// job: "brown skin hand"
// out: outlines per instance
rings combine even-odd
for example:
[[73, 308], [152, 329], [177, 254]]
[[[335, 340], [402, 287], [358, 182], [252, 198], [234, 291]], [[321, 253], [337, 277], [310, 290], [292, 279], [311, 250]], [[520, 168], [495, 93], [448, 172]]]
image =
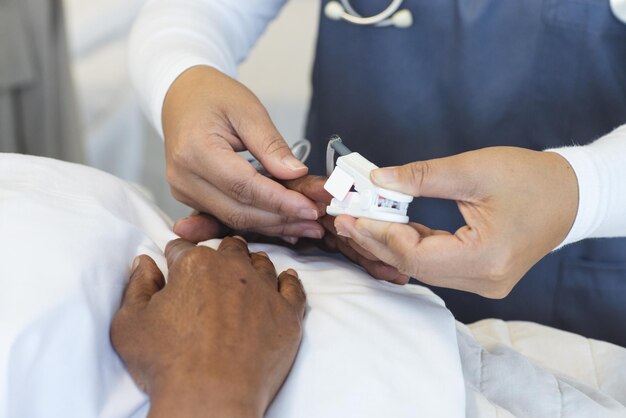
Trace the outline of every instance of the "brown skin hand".
[[270, 259], [263, 253], [250, 253], [244, 240], [237, 238], [225, 238], [217, 251], [179, 239], [169, 243], [165, 251], [169, 271], [168, 284], [152, 259], [146, 256], [139, 257], [124, 295], [123, 302], [111, 325], [111, 341], [136, 383], [151, 397], [150, 417], [261, 417], [283, 383], [293, 364], [301, 339], [306, 300], [304, 290], [295, 271], [289, 269], [278, 276]]

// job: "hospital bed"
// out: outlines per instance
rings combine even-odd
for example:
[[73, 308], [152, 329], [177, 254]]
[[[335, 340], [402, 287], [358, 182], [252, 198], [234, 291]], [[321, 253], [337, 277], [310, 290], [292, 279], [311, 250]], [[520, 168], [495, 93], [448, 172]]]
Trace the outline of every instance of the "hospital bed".
[[[456, 322], [442, 301], [428, 289], [418, 285], [398, 286], [374, 280], [355, 265], [318, 255], [304, 255], [282, 247], [252, 244], [252, 251], [267, 251], [279, 271], [291, 267], [298, 271], [308, 295], [303, 342], [292, 371], [268, 412], [267, 417], [493, 417], [516, 416], [539, 417], [626, 417], [626, 348], [533, 324], [487, 320], [468, 326]], [[130, 184], [92, 168], [35, 157], [0, 154], [0, 285], [0, 417], [145, 417], [149, 400], [137, 389], [109, 344], [108, 323], [118, 307], [134, 256], [148, 253], [166, 273], [162, 249], [173, 236], [169, 219]], [[202, 244], [216, 247], [217, 240]]]

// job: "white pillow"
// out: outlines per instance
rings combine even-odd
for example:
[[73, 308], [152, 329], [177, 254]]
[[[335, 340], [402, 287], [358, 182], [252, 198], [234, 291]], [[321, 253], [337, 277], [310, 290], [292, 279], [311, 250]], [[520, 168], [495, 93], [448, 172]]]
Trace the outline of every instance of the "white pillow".
[[[162, 251], [168, 240], [175, 238], [165, 217], [127, 184], [111, 176], [86, 167], [40, 158], [0, 154], [0, 269], [0, 325], [0, 406], [0, 417], [145, 417], [148, 406], [146, 397], [135, 386], [110, 346], [108, 334], [109, 322], [118, 307], [134, 256], [145, 253], [153, 257], [165, 273]], [[251, 249], [267, 251], [279, 270], [296, 268], [308, 293], [308, 305], [303, 342], [293, 370], [266, 416], [273, 417], [452, 417], [465, 415], [465, 394], [453, 317], [438, 297], [419, 286], [400, 287], [375, 281], [356, 266], [323, 257], [301, 256], [285, 248], [255, 245]]]

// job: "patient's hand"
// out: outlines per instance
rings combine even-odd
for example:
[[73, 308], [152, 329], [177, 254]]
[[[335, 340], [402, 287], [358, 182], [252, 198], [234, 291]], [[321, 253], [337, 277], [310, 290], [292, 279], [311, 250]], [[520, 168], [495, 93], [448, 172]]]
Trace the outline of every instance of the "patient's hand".
[[124, 295], [121, 307], [111, 324], [111, 341], [135, 381], [151, 398], [150, 417], [183, 417], [206, 416], [261, 417], [285, 379], [293, 363], [300, 343], [306, 300], [304, 291], [295, 271], [289, 270], [277, 276], [273, 264], [264, 253], [249, 254], [245, 241], [235, 238], [225, 238], [217, 251], [204, 247], [198, 247], [181, 239], [170, 242], [165, 250], [169, 271], [168, 284], [152, 259], [146, 256], [139, 257]]
[[[353, 262], [363, 267], [369, 274], [378, 279], [405, 285], [410, 280], [408, 276], [400, 273], [396, 268], [382, 262], [375, 256], [360, 246], [352, 239], [338, 235], [334, 225], [334, 217], [325, 214], [326, 207], [330, 203], [332, 196], [324, 189], [325, 177], [313, 176], [305, 176], [298, 179], [283, 182], [284, 186], [307, 197], [316, 204], [318, 212], [323, 215], [320, 219], [321, 225], [325, 228], [326, 232], [319, 243], [324, 250], [341, 253]], [[197, 213], [177, 222], [174, 227], [174, 232], [185, 239], [194, 242], [200, 242], [226, 235], [226, 228], [220, 224], [218, 220], [210, 215]], [[287, 238], [288, 243], [295, 243]]]
[[323, 215], [320, 220], [326, 231], [327, 232], [322, 239], [322, 248], [328, 251], [335, 252], [340, 252], [353, 262], [363, 267], [369, 274], [378, 279], [393, 282], [399, 284], [406, 284], [410, 278], [406, 275], [402, 274], [395, 268], [383, 262], [378, 258], [348, 237], [339, 235], [334, 225], [335, 218], [325, 214], [326, 208], [330, 203], [332, 196], [324, 189], [324, 185], [327, 179], [325, 177], [313, 176], [306, 176], [298, 179], [282, 182], [286, 187], [304, 195], [317, 204], [319, 213]]
[[401, 225], [342, 216], [336, 218], [337, 228], [384, 261], [428, 284], [468, 291], [492, 298], [504, 298], [531, 267], [563, 241], [574, 222], [578, 204], [578, 186], [576, 176], [566, 160], [556, 153], [534, 151], [510, 147], [493, 147], [440, 159], [412, 163], [401, 167], [386, 168], [372, 172], [372, 180], [380, 186], [412, 195], [456, 200], [467, 225], [453, 233], [433, 230], [418, 224]]

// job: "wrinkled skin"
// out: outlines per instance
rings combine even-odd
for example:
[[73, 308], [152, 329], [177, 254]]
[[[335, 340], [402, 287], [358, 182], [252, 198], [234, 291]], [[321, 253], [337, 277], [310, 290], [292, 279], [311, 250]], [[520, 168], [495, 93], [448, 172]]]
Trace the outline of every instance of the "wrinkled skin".
[[111, 341], [136, 383], [151, 397], [150, 417], [195, 417], [214, 416], [261, 417], [281, 386], [293, 364], [301, 339], [306, 300], [304, 290], [295, 271], [289, 270], [278, 275], [270, 259], [263, 253], [250, 254], [244, 239], [225, 238], [217, 251], [190, 243], [181, 239], [170, 242], [165, 250], [169, 271], [168, 284], [152, 259], [146, 256], [139, 257], [124, 295], [122, 304], [111, 325]]

